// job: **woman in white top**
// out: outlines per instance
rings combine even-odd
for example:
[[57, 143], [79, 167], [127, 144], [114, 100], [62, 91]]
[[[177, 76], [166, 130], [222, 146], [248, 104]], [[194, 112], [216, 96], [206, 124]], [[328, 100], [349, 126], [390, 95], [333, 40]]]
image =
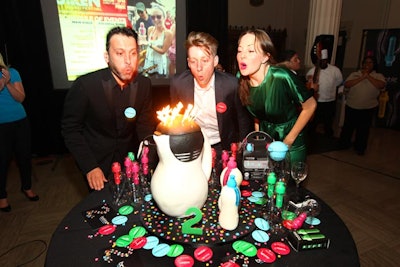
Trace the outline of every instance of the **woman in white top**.
[[149, 74], [154, 73], [158, 73], [159, 75], [168, 76], [168, 59], [167, 54], [168, 50], [172, 43], [173, 35], [170, 30], [166, 29], [164, 23], [165, 17], [165, 13], [163, 9], [159, 6], [155, 5], [152, 10], [151, 18], [153, 21], [154, 26], [150, 26], [148, 29], [148, 44], [144, 66], [144, 70]]
[[381, 74], [376, 72], [377, 67], [377, 63], [375, 58], [371, 56], [366, 56], [363, 60], [361, 70], [351, 73], [344, 83], [345, 88], [347, 88], [346, 98], [345, 119], [340, 138], [340, 148], [349, 148], [351, 145], [351, 141], [354, 130], [355, 132], [354, 148], [359, 155], [363, 155], [367, 147], [369, 132], [373, 116], [376, 114], [376, 109], [378, 105], [378, 98], [380, 90], [384, 88], [386, 84], [385, 77]]

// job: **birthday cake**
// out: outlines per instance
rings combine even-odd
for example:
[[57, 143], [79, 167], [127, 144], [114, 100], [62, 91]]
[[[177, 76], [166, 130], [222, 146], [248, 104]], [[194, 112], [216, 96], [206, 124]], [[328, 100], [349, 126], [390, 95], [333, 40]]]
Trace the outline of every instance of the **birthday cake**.
[[179, 103], [176, 107], [172, 109], [168, 106], [157, 112], [157, 117], [161, 121], [156, 131], [153, 136], [156, 145], [159, 161], [151, 179], [151, 190], [154, 200], [162, 211], [169, 216], [178, 217], [184, 217], [187, 210], [192, 207], [201, 208], [204, 204], [207, 198], [208, 192], [208, 179], [211, 173], [211, 147], [206, 138], [190, 113], [190, 109], [187, 109], [184, 114], [180, 114], [184, 104]]

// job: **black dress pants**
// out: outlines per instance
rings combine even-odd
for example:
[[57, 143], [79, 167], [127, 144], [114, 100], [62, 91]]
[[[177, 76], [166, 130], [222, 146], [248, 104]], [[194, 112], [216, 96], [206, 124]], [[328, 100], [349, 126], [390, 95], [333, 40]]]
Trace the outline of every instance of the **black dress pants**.
[[346, 105], [345, 110], [345, 118], [340, 137], [340, 142], [341, 146], [346, 147], [351, 147], [352, 138], [355, 131], [354, 148], [357, 152], [364, 153], [367, 147], [370, 129], [373, 117], [377, 108], [365, 109], [354, 109]]
[[26, 190], [31, 189], [32, 164], [30, 127], [28, 119], [24, 117], [24, 119], [12, 122], [4, 123], [0, 123], [0, 199], [7, 198], [7, 194], [6, 189], [8, 169], [15, 154], [15, 160], [20, 173], [21, 189]]

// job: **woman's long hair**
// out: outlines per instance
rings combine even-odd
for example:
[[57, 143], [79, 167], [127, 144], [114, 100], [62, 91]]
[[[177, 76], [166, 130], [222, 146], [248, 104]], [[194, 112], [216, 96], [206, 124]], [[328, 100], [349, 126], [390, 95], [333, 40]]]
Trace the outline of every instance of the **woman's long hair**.
[[4, 61], [2, 54], [0, 52], [0, 68], [6, 68], [7, 69], [8, 68]]
[[[255, 36], [255, 40], [254, 45], [257, 50], [259, 46], [263, 53], [269, 56], [269, 60], [268, 60], [267, 64], [272, 65], [276, 65], [276, 51], [274, 45], [271, 40], [269, 36], [264, 30], [258, 29], [250, 29], [241, 33], [238, 40], [238, 45], [240, 42], [242, 37], [247, 34], [252, 34]], [[250, 103], [249, 94], [250, 96], [249, 80], [249, 76], [240, 76], [239, 81], [239, 96], [243, 105], [249, 105]]]

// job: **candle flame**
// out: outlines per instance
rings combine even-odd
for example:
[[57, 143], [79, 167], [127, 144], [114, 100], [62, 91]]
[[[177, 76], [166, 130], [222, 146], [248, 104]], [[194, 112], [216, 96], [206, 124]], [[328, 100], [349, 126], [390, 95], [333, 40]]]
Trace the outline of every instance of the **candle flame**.
[[180, 102], [173, 108], [172, 108], [168, 105], [162, 108], [162, 110], [157, 111], [157, 117], [161, 122], [164, 126], [171, 126], [175, 124], [175, 126], [179, 117], [180, 122], [182, 125], [186, 122], [188, 122], [193, 121], [196, 117], [196, 115], [193, 111], [193, 105], [189, 104], [184, 112], [183, 116], [180, 116], [181, 111], [184, 107], [182, 103]]

